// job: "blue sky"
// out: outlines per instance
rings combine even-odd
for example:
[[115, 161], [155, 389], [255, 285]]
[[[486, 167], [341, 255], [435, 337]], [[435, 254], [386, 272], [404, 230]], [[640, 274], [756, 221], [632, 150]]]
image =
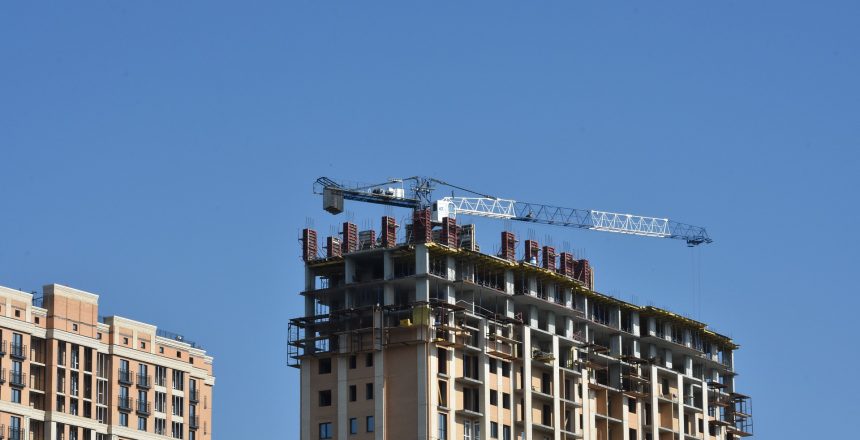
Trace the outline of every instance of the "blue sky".
[[[856, 280], [860, 129], [860, 5], [852, 1], [590, 2], [311, 2], [93, 2], [79, 3], [3, 2], [0, 18], [0, 285], [32, 290], [54, 281], [102, 294], [102, 311], [153, 322], [203, 343], [216, 358], [215, 438], [295, 438], [298, 434], [298, 374], [286, 365], [286, 321], [299, 313], [303, 274], [297, 237], [308, 216], [323, 235], [340, 220], [322, 211], [310, 183], [321, 175], [369, 182], [420, 173], [497, 195], [566, 206], [664, 216], [707, 227], [716, 243], [699, 249], [700, 271], [693, 270], [693, 253], [680, 242], [550, 228], [533, 228], [539, 241], [569, 242], [593, 261], [599, 290], [697, 316], [740, 342], [738, 389], [752, 395], [757, 438], [844, 438], [858, 410], [854, 327], [860, 304]], [[356, 222], [377, 224], [382, 208], [349, 205]], [[479, 240], [489, 249], [497, 244], [499, 224], [479, 223]], [[803, 411], [809, 397], [822, 407], [813, 413]], [[522, 238], [529, 226], [514, 225]]]

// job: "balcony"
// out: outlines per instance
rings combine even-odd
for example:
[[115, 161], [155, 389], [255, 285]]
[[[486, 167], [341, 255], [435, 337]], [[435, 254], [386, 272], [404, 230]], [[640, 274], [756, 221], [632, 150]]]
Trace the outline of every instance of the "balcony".
[[137, 387], [140, 388], [145, 389], [149, 389], [151, 386], [151, 380], [150, 376], [146, 375], [138, 374], [137, 377]]
[[22, 388], [26, 386], [26, 373], [15, 371], [11, 371], [9, 377], [9, 382], [12, 387]]
[[188, 420], [189, 425], [189, 429], [191, 429], [195, 430], [199, 428], [199, 416], [194, 415], [196, 416], [189, 416], [189, 422]]
[[126, 412], [130, 412], [132, 409], [132, 405], [131, 400], [132, 399], [127, 396], [118, 396], [117, 403], [118, 409], [121, 411]]
[[14, 343], [10, 345], [10, 355], [13, 359], [22, 360], [26, 360], [26, 353], [27, 349], [26, 345], [20, 344], [14, 344]]
[[8, 429], [8, 434], [7, 438], [10, 440], [23, 440], [27, 439], [24, 429], [12, 427], [10, 426]]
[[192, 403], [198, 403], [199, 401], [199, 390], [197, 389], [191, 389], [189, 393], [189, 402]]
[[151, 406], [149, 402], [145, 401], [137, 400], [135, 407], [136, 413], [140, 415], [147, 416], [151, 414]]
[[122, 370], [118, 370], [118, 380], [120, 384], [128, 385], [132, 385], [133, 383], [132, 373], [130, 371], [120, 369]]
[[1, 342], [0, 340], [0, 356], [4, 356], [7, 352], [7, 342], [6, 340], [2, 340]]

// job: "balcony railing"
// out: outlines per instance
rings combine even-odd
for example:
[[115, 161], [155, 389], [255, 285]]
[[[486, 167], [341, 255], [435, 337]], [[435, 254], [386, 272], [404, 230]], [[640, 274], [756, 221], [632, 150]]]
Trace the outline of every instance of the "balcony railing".
[[192, 403], [198, 403], [199, 401], [199, 390], [197, 389], [191, 389], [189, 393], [189, 401]]
[[8, 429], [8, 440], [24, 440], [27, 438], [25, 434], [25, 430], [21, 428], [15, 428], [10, 426]]
[[151, 380], [150, 376], [146, 375], [138, 374], [137, 377], [137, 385], [139, 388], [143, 388], [148, 389], [151, 387]]
[[126, 396], [118, 396], [117, 405], [119, 410], [121, 411], [130, 412], [132, 408], [131, 399], [130, 397]]
[[119, 370], [118, 371], [118, 379], [119, 383], [128, 385], [132, 385], [133, 384], [133, 380], [131, 371], [127, 370], [123, 370], [121, 369]]
[[20, 344], [10, 344], [10, 356], [15, 359], [20, 360], [26, 360], [26, 352], [27, 348], [26, 345]]
[[26, 383], [26, 373], [15, 371], [10, 371], [9, 380], [11, 386], [21, 388], [25, 387]]
[[189, 416], [189, 428], [195, 430], [199, 428], [199, 416], [194, 415], [196, 416]]
[[151, 407], [149, 402], [148, 401], [144, 401], [138, 400], [135, 406], [137, 414], [144, 415], [150, 415], [151, 413]]
[[2, 340], [1, 342], [0, 340], [0, 356], [4, 356], [7, 352], [7, 342], [6, 340]]

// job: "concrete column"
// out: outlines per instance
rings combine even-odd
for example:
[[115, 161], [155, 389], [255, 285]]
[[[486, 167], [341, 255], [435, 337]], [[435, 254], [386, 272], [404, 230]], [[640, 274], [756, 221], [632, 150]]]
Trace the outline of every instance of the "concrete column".
[[[349, 437], [347, 404], [348, 406], [348, 380], [347, 376], [349, 356], [337, 356], [332, 359], [336, 362], [337, 386], [336, 395], [337, 415], [337, 438], [340, 440], [347, 440]], [[374, 399], [382, 397], [374, 394]]]
[[554, 312], [547, 312], [547, 331], [552, 334], [555, 334], [556, 322], [556, 316]]
[[[556, 362], [552, 362], [552, 378], [553, 410], [554, 434], [554, 440], [561, 440], [561, 429], [563, 426], [563, 420], [564, 414], [560, 412], [561, 406], [560, 394], [561, 386], [561, 377], [559, 363], [557, 360]], [[558, 336], [552, 336], [552, 352], [555, 358], [556, 359], [560, 359], [559, 340]]]
[[673, 368], [673, 353], [670, 349], [665, 349], [664, 351], [663, 349], [664, 357], [665, 367], [671, 369]]
[[523, 424], [525, 436], [525, 440], [532, 440], [532, 433], [531, 429], [532, 423], [532, 404], [531, 381], [532, 372], [531, 365], [531, 350], [532, 352], [530, 329], [529, 327], [523, 327], [523, 340], [524, 356], [522, 380], [523, 402]]
[[655, 318], [651, 317], [647, 318], [647, 335], [654, 336], [656, 336], [657, 327]]
[[620, 356], [622, 352], [622, 338], [621, 334], [610, 335], [610, 354], [616, 356]]
[[[300, 366], [301, 387], [300, 388], [301, 421], [300, 438], [303, 440], [310, 440], [312, 431], [310, 426], [310, 405], [311, 399], [309, 395], [311, 389], [310, 384], [311, 372], [310, 363], [306, 362], [302, 362]], [[53, 440], [57, 440], [56, 431], [56, 422], [50, 422], [48, 425], [48, 439]]]
[[660, 384], [658, 381], [657, 367], [651, 364], [650, 369], [650, 374], [651, 382], [650, 380], [651, 390], [650, 396], [651, 404], [651, 413], [652, 439], [657, 440], [659, 437], [659, 425], [660, 427], [658, 398], [660, 391]]
[[582, 406], [583, 421], [582, 426], [582, 434], [584, 439], [591, 439], [596, 436], [593, 429], [594, 421], [591, 406], [590, 391], [588, 385], [590, 381], [590, 371], [587, 367], [582, 369], [581, 384], [582, 396], [580, 397], [577, 392], [577, 398], [579, 399]]
[[[489, 401], [490, 390], [489, 381], [490, 374], [489, 369], [489, 359], [486, 351], [488, 324], [486, 319], [480, 319], [480, 339], [479, 344], [482, 349], [479, 357], [481, 367], [480, 378], [482, 382], [481, 388], [483, 396], [482, 404], [486, 406], [480, 409], [483, 415], [481, 419], [481, 439], [489, 438], [490, 427], [490, 421], [489, 412], [490, 408]], [[502, 396], [499, 395], [497, 408], [501, 407], [501, 402]]]
[[505, 292], [510, 295], [514, 295], [514, 274], [512, 270], [505, 270]]
[[564, 320], [564, 336], [569, 339], [573, 339], [574, 327], [574, 322], [572, 318], [570, 317], [565, 317]]
[[[387, 250], [383, 252], [383, 275], [385, 280], [391, 280], [395, 278], [394, 264], [391, 251]], [[383, 305], [390, 305], [395, 303], [395, 295], [394, 286], [389, 283], [384, 283], [383, 288]]]
[[448, 256], [446, 260], [446, 279], [452, 281], [456, 279], [456, 259], [452, 256]]
[[[385, 373], [385, 362], [384, 353], [380, 350], [374, 351], [374, 362], [373, 366], [374, 370], [374, 440], [385, 440], [384, 436], [386, 421], [384, 417], [385, 411]], [[418, 378], [419, 384], [426, 384], [426, 370], [424, 376], [421, 375], [420, 368], [426, 365], [426, 359], [418, 362], [419, 373]], [[420, 407], [419, 409], [419, 421], [420, 419]], [[421, 389], [421, 385], [419, 385], [419, 390]], [[426, 412], [425, 414], [425, 422], [426, 420]]]
[[629, 406], [628, 397], [622, 394], [621, 400], [622, 404], [622, 418], [621, 416], [622, 424], [622, 440], [636, 440], [630, 438], [629, 433], [629, 419], [628, 421]]
[[685, 374], [692, 377], [693, 375], [693, 359], [691, 356], [685, 355], [684, 357], [683, 355], [684, 361], [684, 366]]
[[679, 396], [677, 404], [678, 418], [680, 433], [680, 437], [684, 438], [685, 421], [684, 404], [684, 380], [682, 374], [677, 374], [677, 384], [679, 392]]
[[[426, 244], [417, 244], [415, 247], [416, 269], [415, 271], [416, 275], [426, 275], [429, 271], [429, 251]], [[414, 299], [414, 301], [429, 301], [430, 296], [429, 279], [426, 277], [419, 277], [416, 280], [416, 289]]]
[[528, 310], [528, 314], [527, 321], [529, 326], [533, 328], [539, 328], [539, 310], [535, 305], [530, 305]]
[[631, 329], [632, 333], [636, 336], [641, 336], [640, 320], [639, 313], [634, 311], [630, 311], [631, 320], [631, 324], [632, 322]]
[[349, 257], [344, 257], [344, 280], [346, 284], [349, 284], [355, 282], [356, 268], [355, 262], [353, 258]]

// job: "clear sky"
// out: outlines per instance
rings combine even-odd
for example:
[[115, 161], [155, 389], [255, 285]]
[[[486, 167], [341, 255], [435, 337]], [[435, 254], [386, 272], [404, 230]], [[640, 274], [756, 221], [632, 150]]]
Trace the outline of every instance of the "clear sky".
[[[700, 271], [692, 263], [696, 255], [681, 242], [554, 228], [534, 228], [539, 241], [567, 242], [593, 260], [598, 290], [695, 315], [738, 341], [738, 390], [752, 395], [757, 438], [847, 438], [858, 411], [858, 265], [857, 198], [860, 137], [860, 4], [855, 1], [763, 1], [495, 2], [254, 2], [180, 1], [4, 2], [0, 9], [0, 285], [32, 291], [54, 281], [101, 294], [102, 311], [154, 323], [203, 343], [216, 358], [215, 438], [297, 438], [299, 374], [286, 366], [287, 319], [301, 313], [302, 266], [297, 235], [309, 216], [323, 235], [342, 220], [324, 212], [310, 185], [318, 175], [365, 181], [420, 174], [434, 176], [496, 195], [559, 205], [664, 216], [707, 227], [716, 243], [699, 249]], [[377, 224], [383, 208], [348, 205], [357, 223]], [[497, 245], [499, 224], [479, 224], [479, 240], [488, 250]], [[515, 225], [522, 238], [529, 226]]]

